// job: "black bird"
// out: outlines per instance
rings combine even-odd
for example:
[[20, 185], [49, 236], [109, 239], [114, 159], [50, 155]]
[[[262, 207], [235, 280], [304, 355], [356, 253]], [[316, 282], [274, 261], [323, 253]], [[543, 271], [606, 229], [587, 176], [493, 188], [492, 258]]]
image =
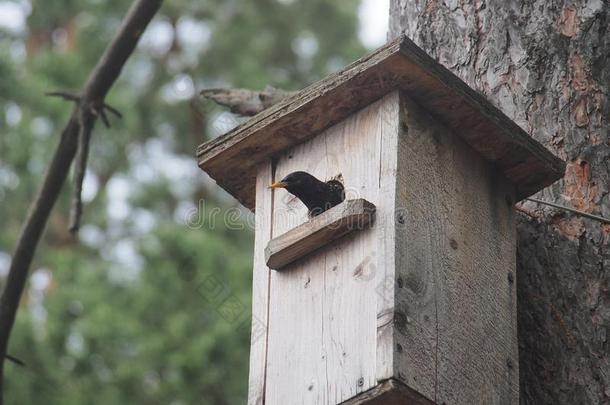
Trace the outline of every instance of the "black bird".
[[297, 171], [289, 174], [280, 181], [272, 184], [269, 188], [284, 188], [289, 192], [301, 200], [308, 209], [310, 218], [316, 216], [342, 202], [345, 198], [344, 187], [342, 183], [337, 180], [330, 180], [324, 183], [308, 173], [301, 171]]

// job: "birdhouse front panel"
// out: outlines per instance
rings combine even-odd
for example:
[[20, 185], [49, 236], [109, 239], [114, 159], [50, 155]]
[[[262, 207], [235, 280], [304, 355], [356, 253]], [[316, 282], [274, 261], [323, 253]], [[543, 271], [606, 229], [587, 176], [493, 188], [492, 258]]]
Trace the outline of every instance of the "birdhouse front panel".
[[[307, 142], [285, 151], [272, 165], [273, 181], [278, 181], [291, 172], [304, 171], [321, 180], [337, 179], [344, 184], [346, 200], [362, 198], [376, 205], [375, 223], [319, 249], [279, 271], [271, 271], [269, 282], [269, 304], [266, 371], [266, 402], [276, 404], [296, 403], [294, 398], [303, 398], [297, 403], [316, 404], [337, 404], [377, 385], [377, 316], [385, 294], [376, 290], [388, 267], [384, 251], [391, 240], [383, 237], [384, 222], [393, 222], [396, 138], [397, 132], [398, 96], [397, 91], [356, 113]], [[271, 237], [277, 237], [309, 220], [306, 207], [301, 201], [282, 189], [268, 190], [260, 192], [272, 193], [270, 209], [272, 213]]]

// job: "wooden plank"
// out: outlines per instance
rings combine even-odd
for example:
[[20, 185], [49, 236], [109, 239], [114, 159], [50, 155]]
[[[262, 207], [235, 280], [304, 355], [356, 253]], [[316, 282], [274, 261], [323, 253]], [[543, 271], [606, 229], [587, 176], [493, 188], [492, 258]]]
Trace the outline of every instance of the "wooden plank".
[[405, 227], [398, 226], [397, 243], [397, 261], [398, 281], [396, 311], [396, 376], [410, 387], [439, 403], [518, 403], [518, 354], [514, 286], [509, 283], [507, 274], [515, 270], [515, 227], [512, 206], [515, 187], [459, 137], [443, 126], [403, 94], [404, 134], [400, 137], [398, 167], [398, 206], [407, 214]]
[[440, 238], [444, 238], [438, 222], [438, 193], [434, 192], [436, 178], [427, 174], [429, 170], [433, 175], [436, 168], [429, 165], [447, 164], [439, 160], [431, 164], [429, 149], [433, 149], [437, 141], [438, 135], [426, 121], [422, 122], [424, 111], [401, 93], [400, 126], [401, 131], [397, 148], [396, 211], [396, 284], [394, 316], [394, 346], [392, 350], [395, 358], [393, 375], [415, 390], [434, 400], [436, 391], [437, 365], [436, 359], [437, 345], [437, 312], [436, 308], [437, 290], [437, 271], [439, 257], [438, 242]]
[[[286, 271], [271, 272], [269, 344], [266, 399], [269, 404], [295, 403], [323, 405], [340, 403], [377, 385], [377, 314], [379, 295], [377, 288], [385, 266], [380, 229], [392, 226], [394, 201], [381, 193], [380, 182], [381, 152], [381, 106], [397, 98], [395, 93], [367, 107], [309, 141], [286, 151], [277, 160], [276, 179], [292, 171], [304, 170], [323, 180], [342, 174], [348, 199], [362, 198], [376, 205], [375, 225], [370, 229], [352, 233], [287, 266]], [[273, 237], [278, 236], [308, 220], [306, 207], [284, 190], [274, 190], [274, 202]]]
[[342, 403], [341, 405], [434, 405], [434, 403], [428, 399], [396, 379], [389, 379], [369, 390], [364, 392], [353, 398]]
[[386, 202], [377, 210], [377, 216], [384, 219], [377, 228], [379, 233], [376, 250], [379, 256], [376, 271], [377, 314], [376, 375], [377, 382], [387, 380], [394, 376], [394, 327], [396, 272], [396, 215], [397, 177], [398, 141], [400, 130], [400, 93], [396, 91], [384, 98], [384, 102], [380, 106], [380, 130], [379, 149], [380, 153], [379, 180], [379, 194]]
[[271, 269], [280, 270], [285, 266], [322, 247], [342, 237], [351, 232], [367, 228], [372, 224], [375, 206], [371, 203], [363, 199], [346, 200], [342, 203], [277, 237], [270, 240], [265, 250], [266, 265]]
[[317, 82], [295, 95], [262, 112], [225, 135], [201, 145], [197, 153], [200, 167], [213, 177], [218, 183], [248, 208], [254, 209], [254, 168], [259, 162], [278, 155], [283, 151], [307, 140], [356, 111], [394, 90], [403, 89], [416, 101], [468, 143], [487, 160], [494, 163], [516, 187], [518, 200], [528, 196], [563, 176], [565, 164], [554, 156], [484, 98], [431, 58], [405, 37], [401, 37], [321, 81]]
[[269, 214], [272, 209], [272, 194], [267, 192], [267, 187], [273, 179], [271, 162], [260, 164], [257, 170], [257, 196], [256, 201], [257, 207], [255, 219], [255, 239], [254, 248], [253, 271], [252, 316], [251, 332], [249, 374], [248, 405], [264, 405], [266, 371], [267, 341], [267, 333], [269, 302], [269, 275], [270, 271], [265, 264], [265, 260], [263, 252], [264, 248], [270, 239], [272, 230], [272, 218]]

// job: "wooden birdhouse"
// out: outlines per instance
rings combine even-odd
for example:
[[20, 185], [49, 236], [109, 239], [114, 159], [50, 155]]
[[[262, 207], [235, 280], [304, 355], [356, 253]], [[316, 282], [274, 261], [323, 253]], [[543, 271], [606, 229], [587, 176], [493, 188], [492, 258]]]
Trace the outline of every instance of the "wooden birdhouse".
[[[253, 312], [248, 403], [274, 405], [297, 404], [517, 404], [519, 395], [516, 295], [516, 240], [514, 204], [562, 177], [565, 165], [491, 104], [403, 36], [265, 111], [224, 135], [198, 147], [199, 166], [246, 207], [255, 211], [256, 225], [253, 274]], [[321, 180], [338, 179], [345, 187], [345, 202], [311, 219], [304, 204], [284, 190], [267, 187], [293, 171], [306, 171]]]

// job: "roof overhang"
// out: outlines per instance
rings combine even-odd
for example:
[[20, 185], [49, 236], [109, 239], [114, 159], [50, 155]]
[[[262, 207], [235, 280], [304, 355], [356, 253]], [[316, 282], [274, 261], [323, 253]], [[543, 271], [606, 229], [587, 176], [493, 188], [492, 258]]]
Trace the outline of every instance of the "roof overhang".
[[481, 95], [444, 67], [434, 60], [405, 36], [389, 43], [334, 74], [313, 84], [296, 94], [263, 111], [224, 135], [200, 145], [197, 152], [199, 166], [245, 206], [253, 210], [255, 205], [255, 190], [256, 168], [261, 162], [274, 157], [287, 149], [310, 139], [325, 129], [390, 92], [400, 89], [437, 119], [452, 130], [487, 160], [491, 162], [515, 185], [518, 199], [524, 199], [564, 176], [565, 163], [550, 152]]

